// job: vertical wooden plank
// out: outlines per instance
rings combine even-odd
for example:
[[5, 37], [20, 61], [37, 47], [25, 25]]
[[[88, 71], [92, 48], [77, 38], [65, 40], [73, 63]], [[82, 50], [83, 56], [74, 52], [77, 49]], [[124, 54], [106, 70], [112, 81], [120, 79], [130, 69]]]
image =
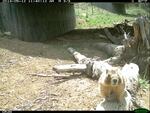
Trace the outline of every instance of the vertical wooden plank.
[[5, 17], [2, 22], [7, 30], [10, 30], [13, 34], [16, 37], [22, 40], [29, 41], [44, 41], [50, 38], [52, 38], [59, 35], [67, 32], [74, 29], [75, 25], [75, 20], [74, 22], [75, 14], [73, 5], [65, 4], [52, 4], [36, 3], [32, 3], [28, 4], [24, 3], [20, 4], [18, 3], [14, 3], [8, 4], [10, 3], [5, 3], [5, 6], [1, 7], [3, 8], [2, 14], [0, 15], [5, 15]]

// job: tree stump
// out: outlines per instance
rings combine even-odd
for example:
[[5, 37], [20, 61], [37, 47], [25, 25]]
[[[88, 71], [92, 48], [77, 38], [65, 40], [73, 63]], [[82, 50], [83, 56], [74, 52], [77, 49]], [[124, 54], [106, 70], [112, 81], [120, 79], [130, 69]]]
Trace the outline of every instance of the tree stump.
[[124, 97], [121, 103], [119, 103], [112, 101], [114, 102], [110, 101], [108, 101], [102, 100], [104, 101], [100, 102], [101, 103], [97, 105], [96, 109], [97, 111], [108, 110], [106, 111], [111, 110], [128, 110], [132, 109], [132, 104], [131, 100], [132, 98], [129, 92], [127, 91], [125, 91]]
[[[110, 64], [114, 64], [112, 65], [119, 64], [123, 65], [126, 63], [134, 63], [138, 64], [138, 65], [140, 69], [140, 75], [141, 75], [147, 79], [149, 80], [150, 78], [150, 21], [145, 17], [139, 17], [133, 22], [133, 26], [134, 36], [128, 36], [128, 37], [125, 35], [124, 34], [123, 45], [119, 45], [108, 43], [97, 43], [92, 45], [97, 49], [102, 50], [102, 51], [105, 50], [106, 54], [112, 58], [106, 60]], [[116, 41], [115, 39], [114, 41]], [[113, 41], [113, 38], [112, 39]]]

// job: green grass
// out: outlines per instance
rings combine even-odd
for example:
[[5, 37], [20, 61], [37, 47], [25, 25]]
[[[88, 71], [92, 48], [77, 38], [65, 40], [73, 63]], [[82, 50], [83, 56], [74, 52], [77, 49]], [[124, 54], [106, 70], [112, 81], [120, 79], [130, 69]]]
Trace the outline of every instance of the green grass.
[[124, 15], [121, 15], [109, 12], [109, 11], [93, 6], [93, 14], [92, 11], [92, 5], [91, 7], [90, 3], [82, 3], [78, 4], [75, 4], [75, 11], [77, 19], [76, 23], [76, 27], [77, 29], [88, 28], [95, 27], [93, 28], [102, 27], [109, 27], [114, 25], [112, 24], [124, 22], [125, 19], [130, 20], [134, 19], [135, 18], [139, 15], [147, 15], [148, 13], [149, 12], [145, 10], [140, 7], [136, 6], [133, 6], [133, 5], [130, 7], [126, 8], [126, 13], [128, 14]]
[[[132, 6], [128, 8], [126, 10], [128, 14], [131, 14], [131, 15], [148, 15], [149, 12], [148, 11], [150, 9], [148, 7], [145, 7], [143, 6], [143, 8], [140, 6], [137, 7], [137, 6]], [[144, 5], [144, 4], [143, 4]]]
[[148, 80], [141, 78], [139, 80], [140, 88], [143, 89], [148, 89], [149, 87], [149, 85]]

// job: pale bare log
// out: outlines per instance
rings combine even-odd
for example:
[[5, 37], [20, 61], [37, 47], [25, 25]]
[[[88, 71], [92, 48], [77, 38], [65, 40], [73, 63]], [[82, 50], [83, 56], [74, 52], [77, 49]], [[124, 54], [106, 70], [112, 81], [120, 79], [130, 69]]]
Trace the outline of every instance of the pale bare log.
[[87, 64], [67, 64], [65, 65], [57, 65], [53, 67], [53, 70], [57, 72], [57, 73], [64, 72], [85, 72], [87, 68], [86, 65]]
[[82, 64], [88, 64], [90, 62], [90, 58], [88, 58], [85, 56], [76, 51], [74, 50], [76, 49], [74, 49], [70, 47], [69, 49], [68, 47], [68, 51], [72, 54], [75, 59], [77, 63]]

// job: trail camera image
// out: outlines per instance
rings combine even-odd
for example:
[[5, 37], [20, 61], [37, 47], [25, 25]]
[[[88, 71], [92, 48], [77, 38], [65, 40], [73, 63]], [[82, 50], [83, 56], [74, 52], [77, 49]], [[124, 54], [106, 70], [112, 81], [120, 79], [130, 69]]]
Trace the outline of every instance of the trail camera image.
[[2, 113], [12, 113], [12, 111], [2, 111]]
[[119, 110], [139, 111], [143, 109], [146, 111], [150, 110], [149, 98], [150, 90], [149, 84], [150, 74], [150, 4], [147, 2], [141, 1], [134, 3], [134, 1], [124, 3], [120, 2], [72, 2], [66, 0], [60, 3], [50, 0], [4, 0], [0, 4], [0, 110], [4, 113], [12, 113], [13, 111], [24, 110], [32, 111], [59, 110], [83, 110], [96, 111]]

